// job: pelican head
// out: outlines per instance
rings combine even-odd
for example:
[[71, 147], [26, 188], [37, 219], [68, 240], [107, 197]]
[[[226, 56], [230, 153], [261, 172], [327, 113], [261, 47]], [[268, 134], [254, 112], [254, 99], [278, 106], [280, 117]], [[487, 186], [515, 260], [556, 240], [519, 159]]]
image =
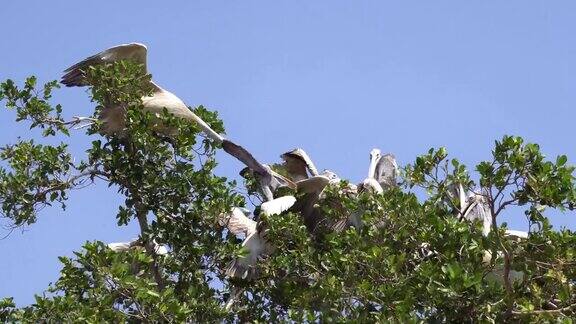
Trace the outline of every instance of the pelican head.
[[381, 152], [379, 149], [375, 148], [371, 150], [370, 155], [370, 163], [369, 167], [368, 178], [374, 178], [375, 174], [376, 166], [378, 162], [381, 157]]

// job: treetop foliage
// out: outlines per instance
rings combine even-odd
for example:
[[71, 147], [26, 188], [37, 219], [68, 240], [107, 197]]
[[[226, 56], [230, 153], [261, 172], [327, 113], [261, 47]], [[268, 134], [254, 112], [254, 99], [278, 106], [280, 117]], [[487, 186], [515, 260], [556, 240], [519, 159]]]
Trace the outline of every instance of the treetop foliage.
[[[105, 183], [125, 198], [116, 215], [119, 227], [138, 220], [143, 244], [122, 252], [115, 252], [101, 241], [87, 242], [72, 258], [61, 257], [61, 277], [30, 305], [18, 309], [11, 298], [0, 299], [0, 321], [45, 322], [157, 322], [395, 321], [402, 322], [445, 321], [453, 322], [554, 321], [570, 323], [576, 315], [576, 234], [568, 229], [553, 230], [545, 214], [550, 208], [564, 211], [571, 218], [576, 198], [574, 168], [563, 155], [549, 161], [536, 144], [526, 143], [520, 137], [506, 136], [496, 142], [491, 157], [476, 166], [479, 182], [472, 181], [468, 169], [443, 148], [430, 150], [402, 169], [399, 184], [378, 194], [369, 190], [354, 192], [346, 180], [325, 190], [315, 206], [323, 219], [316, 231], [309, 231], [299, 211], [292, 208], [277, 216], [258, 212], [262, 199], [257, 178], [247, 173], [243, 191], [237, 183], [215, 174], [215, 154], [221, 145], [202, 135], [200, 127], [165, 113], [158, 117], [142, 110], [142, 97], [151, 94], [141, 81], [150, 79], [138, 64], [122, 61], [89, 69], [91, 96], [96, 106], [92, 117], [64, 120], [61, 106], [50, 103], [52, 92], [60, 87], [55, 80], [40, 87], [32, 76], [20, 87], [10, 79], [0, 84], [0, 99], [6, 108], [16, 112], [16, 120], [42, 130], [42, 135], [63, 140], [59, 145], [43, 144], [43, 139], [21, 139], [0, 149], [0, 201], [3, 218], [13, 227], [34, 225], [44, 207], [65, 208], [70, 189], [90, 190], [89, 183]], [[247, 255], [246, 246], [218, 220], [234, 207], [250, 207], [249, 200], [257, 204], [254, 217], [273, 251], [257, 262], [257, 276], [253, 281], [227, 277], [224, 270], [234, 259]], [[126, 112], [125, 132], [120, 135], [99, 134], [101, 109], [112, 101]], [[457, 189], [459, 185], [487, 209], [489, 232], [481, 222], [464, 219], [463, 200]], [[93, 138], [83, 158], [71, 156], [66, 143], [73, 127], [85, 126], [87, 121], [93, 124], [80, 128]], [[508, 235], [506, 225], [498, 221], [503, 213], [525, 214], [531, 229], [526, 239]], [[218, 133], [225, 133], [217, 113], [200, 106], [192, 110]], [[298, 200], [304, 194], [287, 187], [275, 191], [275, 197], [291, 194]], [[165, 256], [154, 252], [152, 241], [170, 248]], [[168, 125], [179, 130], [169, 136], [161, 130]], [[415, 189], [424, 189], [428, 197], [419, 200]], [[280, 164], [271, 166], [280, 174], [289, 176]], [[334, 223], [348, 225], [334, 231]]]

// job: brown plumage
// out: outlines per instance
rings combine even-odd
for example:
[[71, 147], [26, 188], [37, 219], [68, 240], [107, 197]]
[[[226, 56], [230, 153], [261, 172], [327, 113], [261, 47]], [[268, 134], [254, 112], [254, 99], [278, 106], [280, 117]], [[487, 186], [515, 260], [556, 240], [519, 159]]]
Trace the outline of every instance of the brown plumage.
[[[89, 81], [86, 77], [86, 73], [90, 67], [108, 63], [112, 63], [121, 60], [130, 60], [144, 65], [146, 74], [148, 70], [146, 65], [147, 49], [145, 45], [137, 43], [130, 43], [112, 47], [89, 57], [73, 65], [65, 70], [61, 82], [68, 87], [75, 87], [90, 86]], [[151, 81], [149, 83], [141, 85], [152, 88], [152, 95], [141, 97], [144, 110], [150, 112], [154, 116], [160, 116], [165, 108], [170, 113], [177, 117], [197, 123], [206, 135], [218, 143], [222, 143], [223, 137], [210, 128], [205, 122], [190, 110], [183, 101], [173, 94]], [[125, 107], [108, 104], [103, 108], [99, 117], [103, 124], [101, 132], [108, 135], [117, 134], [122, 134], [125, 126]], [[161, 125], [154, 125], [157, 130], [170, 136], [175, 134], [175, 130], [167, 128]]]

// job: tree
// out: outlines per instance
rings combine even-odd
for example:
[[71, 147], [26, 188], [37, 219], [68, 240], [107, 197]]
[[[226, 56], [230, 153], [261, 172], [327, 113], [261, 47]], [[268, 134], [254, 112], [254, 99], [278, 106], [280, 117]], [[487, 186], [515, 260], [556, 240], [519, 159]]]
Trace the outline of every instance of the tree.
[[[357, 212], [363, 224], [336, 232], [327, 227], [310, 233], [295, 209], [273, 217], [260, 216], [259, 222], [266, 227], [266, 238], [274, 247], [274, 252], [258, 263], [258, 277], [252, 281], [226, 277], [223, 270], [231, 260], [245, 253], [238, 239], [219, 224], [220, 215], [235, 206], [246, 206], [246, 198], [235, 191], [237, 184], [213, 174], [217, 144], [202, 136], [199, 128], [166, 114], [159, 117], [142, 112], [140, 98], [147, 93], [137, 85], [144, 76], [140, 66], [127, 62], [119, 62], [90, 70], [92, 100], [98, 104], [93, 118], [110, 97], [127, 110], [126, 133], [121, 136], [98, 135], [98, 121], [85, 130], [94, 138], [83, 161], [74, 162], [65, 141], [58, 145], [41, 144], [42, 140], [21, 140], [0, 149], [5, 166], [0, 169], [0, 200], [3, 216], [15, 226], [33, 225], [42, 208], [56, 204], [65, 209], [68, 191], [94, 181], [104, 182], [126, 198], [117, 215], [119, 227], [138, 219], [143, 248], [134, 248], [122, 253], [114, 252], [101, 242], [88, 242], [71, 258], [62, 257], [61, 277], [32, 305], [17, 309], [11, 298], [0, 299], [0, 321], [49, 322], [80, 322], [290, 321], [519, 321], [561, 320], [568, 323], [576, 314], [576, 235], [570, 230], [553, 231], [545, 215], [546, 208], [572, 210], [576, 201], [575, 177], [564, 155], [553, 161], [546, 160], [536, 144], [524, 143], [521, 138], [508, 136], [496, 142], [492, 157], [476, 166], [480, 182], [472, 182], [465, 166], [448, 156], [445, 149], [432, 149], [404, 168], [401, 187], [391, 187], [381, 195], [369, 192], [349, 195], [346, 181], [328, 190], [318, 206], [326, 220], [339, 221]], [[68, 127], [86, 120], [63, 120], [61, 106], [50, 104], [52, 90], [59, 88], [56, 80], [39, 87], [32, 76], [20, 87], [10, 80], [1, 83], [0, 98], [8, 109], [16, 111], [16, 122], [29, 122], [31, 128], [42, 128], [44, 137], [68, 138]], [[491, 232], [485, 236], [480, 224], [460, 219], [460, 199], [451, 193], [458, 184], [481, 193], [489, 209]], [[512, 239], [505, 235], [506, 225], [497, 222], [502, 211], [513, 209], [523, 210], [532, 228], [528, 239]], [[217, 114], [199, 106], [193, 111], [219, 133], [225, 132]], [[161, 123], [178, 128], [177, 135], [168, 137], [154, 131], [159, 118]], [[168, 255], [157, 255], [152, 245], [152, 241], [170, 246]], [[258, 195], [252, 178], [245, 181], [251, 195]], [[237, 298], [230, 311], [223, 307], [230, 298]], [[416, 190], [424, 189], [428, 197], [419, 200]], [[512, 280], [511, 272], [521, 273], [521, 280]], [[283, 187], [282, 194], [301, 195]]]

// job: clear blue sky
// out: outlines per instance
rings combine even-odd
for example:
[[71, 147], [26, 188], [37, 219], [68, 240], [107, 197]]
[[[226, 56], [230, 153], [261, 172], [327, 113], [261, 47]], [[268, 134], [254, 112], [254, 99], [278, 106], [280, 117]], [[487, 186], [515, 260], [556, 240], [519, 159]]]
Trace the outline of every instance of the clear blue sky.
[[[489, 157], [494, 141], [505, 134], [519, 135], [539, 144], [548, 157], [566, 153], [573, 164], [576, 157], [574, 130], [576, 98], [576, 1], [251, 1], [182, 1], [176, 4], [159, 1], [2, 1], [0, 15], [4, 29], [1, 36], [0, 78], [20, 81], [34, 73], [42, 82], [58, 78], [64, 68], [89, 55], [116, 44], [138, 41], [149, 46], [148, 67], [159, 84], [180, 96], [189, 106], [202, 104], [221, 113], [229, 136], [253, 151], [264, 162], [277, 161], [280, 154], [298, 145], [308, 151], [320, 169], [328, 168], [353, 181], [362, 180], [367, 171], [369, 149], [376, 147], [395, 154], [402, 166], [432, 147], [444, 146], [473, 169], [474, 164]], [[87, 240], [122, 241], [137, 236], [136, 226], [117, 228], [114, 216], [122, 199], [102, 184], [71, 193], [68, 210], [44, 209], [37, 223], [0, 241], [0, 297], [13, 295], [20, 306], [33, 302], [33, 293], [39, 293], [57, 278], [60, 267], [56, 256], [69, 255]], [[94, 107], [81, 89], [60, 89], [53, 100], [63, 104], [66, 115], [89, 115]], [[14, 113], [0, 110], [0, 118], [5, 121], [0, 129], [0, 144], [37, 136], [13, 123]], [[75, 157], [82, 159], [90, 139], [76, 131], [70, 139]], [[218, 173], [234, 178], [241, 165], [222, 153]], [[575, 214], [553, 214], [553, 224], [576, 229]], [[524, 229], [522, 213], [506, 215], [512, 228]]]

